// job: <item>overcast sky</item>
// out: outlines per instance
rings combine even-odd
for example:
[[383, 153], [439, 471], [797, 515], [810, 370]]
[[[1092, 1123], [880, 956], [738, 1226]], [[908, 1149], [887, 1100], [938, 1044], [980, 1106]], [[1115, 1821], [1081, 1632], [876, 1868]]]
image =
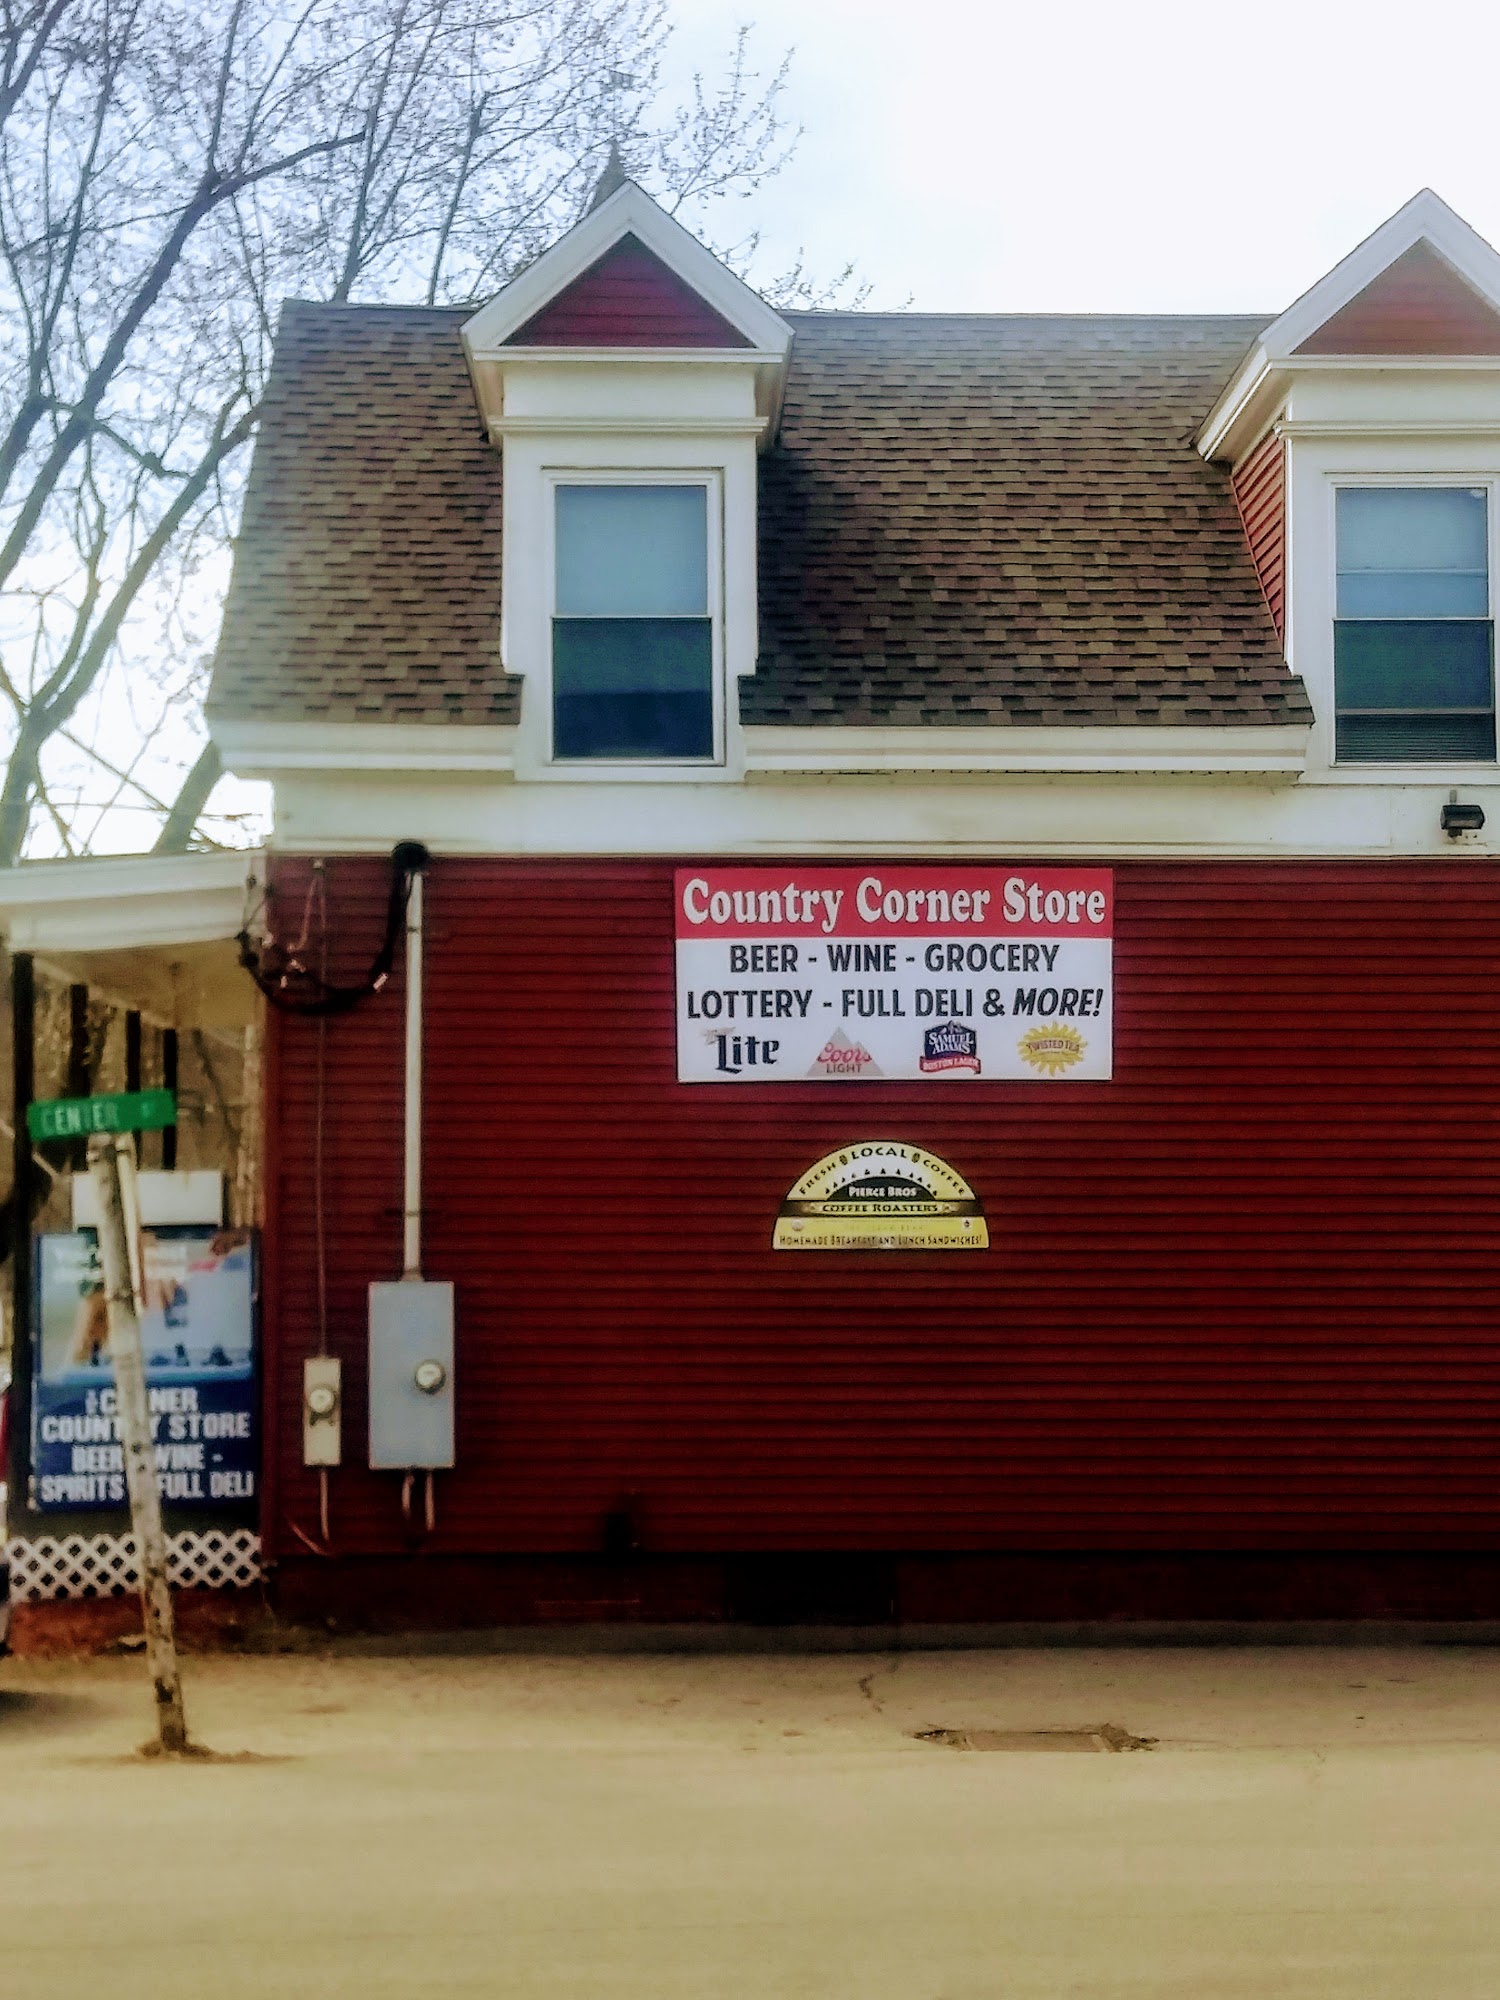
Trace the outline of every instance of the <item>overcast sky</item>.
[[993, 311], [1279, 311], [1423, 185], [1430, 185], [1491, 240], [1500, 240], [1500, 165], [1496, 97], [1500, 5], [1460, 0], [1261, 0], [1249, 7], [1216, 0], [1139, 0], [1131, 6], [1059, 0], [673, 0], [681, 61], [711, 65], [741, 19], [754, 21], [762, 53], [795, 48], [789, 109], [806, 132], [795, 164], [752, 202], [777, 268], [803, 244], [815, 269], [832, 272], [851, 256], [874, 285], [871, 307]]

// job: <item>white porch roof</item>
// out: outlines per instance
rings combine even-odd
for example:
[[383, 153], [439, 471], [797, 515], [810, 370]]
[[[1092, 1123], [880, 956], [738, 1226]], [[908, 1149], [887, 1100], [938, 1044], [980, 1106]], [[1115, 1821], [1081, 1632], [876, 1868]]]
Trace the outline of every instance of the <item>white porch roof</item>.
[[234, 941], [244, 922], [247, 879], [260, 872], [260, 850], [166, 856], [120, 856], [26, 863], [0, 873], [0, 927], [12, 951], [33, 953], [44, 966], [171, 1025], [240, 1027], [254, 1019], [258, 994], [240, 966]]

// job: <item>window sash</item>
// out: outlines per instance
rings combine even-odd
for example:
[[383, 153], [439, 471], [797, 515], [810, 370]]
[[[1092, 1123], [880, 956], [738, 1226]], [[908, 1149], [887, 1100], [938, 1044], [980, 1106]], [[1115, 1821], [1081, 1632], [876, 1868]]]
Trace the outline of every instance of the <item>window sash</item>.
[[1335, 508], [1336, 571], [1336, 615], [1343, 617], [1486, 617], [1490, 615], [1488, 491], [1451, 484], [1434, 485], [1344, 486], [1338, 490]]
[[555, 489], [555, 613], [561, 617], [631, 618], [702, 617], [708, 615], [708, 495], [702, 483], [584, 483], [559, 483]]
[[[552, 582], [550, 736], [553, 761], [585, 764], [708, 765], [721, 761], [723, 724], [722, 505], [717, 476], [643, 470], [551, 476]], [[614, 526], [622, 528], [621, 548], [589, 575], [586, 561], [590, 534], [608, 536]]]
[[1490, 585], [1493, 526], [1488, 488], [1456, 480], [1443, 483], [1335, 486], [1335, 615], [1333, 623], [1334, 759], [1341, 763], [1467, 763], [1495, 761], [1494, 636]]
[[1494, 712], [1475, 714], [1453, 711], [1410, 714], [1387, 711], [1372, 715], [1365, 711], [1338, 715], [1335, 726], [1336, 759], [1341, 763], [1378, 765], [1494, 763], [1496, 756]]

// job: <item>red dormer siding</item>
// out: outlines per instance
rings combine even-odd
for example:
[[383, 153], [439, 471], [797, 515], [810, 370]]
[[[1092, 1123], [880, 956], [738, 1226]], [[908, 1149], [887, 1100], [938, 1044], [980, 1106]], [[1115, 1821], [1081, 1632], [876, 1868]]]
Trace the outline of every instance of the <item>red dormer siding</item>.
[[627, 234], [511, 337], [507, 345], [580, 347], [745, 347], [750, 344], [743, 335], [636, 238]]
[[1279, 638], [1285, 635], [1284, 579], [1285, 567], [1285, 459], [1282, 441], [1271, 431], [1236, 468], [1233, 475], [1234, 492], [1264, 595]]
[[1424, 243], [1418, 241], [1352, 300], [1331, 317], [1297, 348], [1298, 354], [1351, 356], [1365, 354], [1500, 354], [1500, 316]]

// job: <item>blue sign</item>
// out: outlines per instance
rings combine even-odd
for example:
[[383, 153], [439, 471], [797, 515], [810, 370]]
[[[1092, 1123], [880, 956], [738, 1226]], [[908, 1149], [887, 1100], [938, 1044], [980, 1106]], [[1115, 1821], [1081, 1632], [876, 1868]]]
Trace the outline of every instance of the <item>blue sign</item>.
[[[251, 1232], [203, 1227], [162, 1227], [142, 1231], [145, 1312], [141, 1325], [159, 1490], [165, 1508], [226, 1509], [253, 1502], [256, 1494], [258, 1454], [254, 1340], [254, 1256]], [[125, 1507], [128, 1502], [101, 1270], [93, 1231], [39, 1235], [36, 1247], [37, 1298], [32, 1436], [32, 1502], [39, 1511]]]

